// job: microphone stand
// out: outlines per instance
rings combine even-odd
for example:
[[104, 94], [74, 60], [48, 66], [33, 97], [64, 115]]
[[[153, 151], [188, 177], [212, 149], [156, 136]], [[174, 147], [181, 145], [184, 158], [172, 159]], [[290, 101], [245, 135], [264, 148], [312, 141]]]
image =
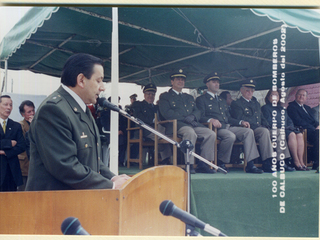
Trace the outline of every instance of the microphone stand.
[[220, 172], [227, 174], [227, 171], [218, 166], [217, 166], [194, 152], [192, 150], [194, 147], [190, 140], [184, 140], [179, 143], [170, 138], [151, 127], [146, 124], [141, 120], [132, 116], [125, 111], [121, 109], [117, 106], [111, 103], [106, 101], [106, 104], [110, 109], [118, 112], [124, 116], [137, 124], [153, 133], [159, 137], [178, 147], [184, 153], [186, 153], [187, 158], [186, 162], [187, 162], [186, 166], [188, 179], [188, 184], [187, 190], [188, 188], [187, 197], [187, 212], [191, 213], [190, 212], [190, 195], [191, 182], [190, 165], [189, 156], [192, 155], [215, 169]]

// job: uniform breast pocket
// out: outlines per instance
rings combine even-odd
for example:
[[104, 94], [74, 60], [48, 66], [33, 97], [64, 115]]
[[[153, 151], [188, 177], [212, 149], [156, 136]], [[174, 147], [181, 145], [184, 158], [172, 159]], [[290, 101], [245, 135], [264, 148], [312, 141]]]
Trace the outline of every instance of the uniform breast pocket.
[[86, 159], [84, 158], [89, 158], [91, 154], [92, 150], [92, 144], [86, 139], [80, 139], [78, 142], [77, 154], [78, 158], [82, 158]]
[[170, 104], [171, 109], [172, 108], [176, 108], [177, 104], [175, 101], [171, 101]]
[[249, 116], [253, 115], [253, 112], [251, 108], [245, 108], [244, 112], [245, 116]]
[[189, 109], [193, 109], [195, 105], [195, 102], [193, 101], [189, 101], [185, 103], [185, 107]]

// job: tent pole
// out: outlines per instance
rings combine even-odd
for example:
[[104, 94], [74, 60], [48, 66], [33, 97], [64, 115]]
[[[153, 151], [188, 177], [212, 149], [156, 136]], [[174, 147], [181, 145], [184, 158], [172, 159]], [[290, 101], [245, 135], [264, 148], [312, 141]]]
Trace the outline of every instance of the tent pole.
[[7, 92], [7, 88], [8, 74], [7, 76], [8, 72], [8, 63], [6, 59], [5, 61], [5, 79], [4, 83], [5, 87], [5, 92]]
[[[119, 57], [118, 59], [119, 54], [118, 31], [118, 8], [113, 6], [112, 11], [112, 37], [111, 70], [111, 102], [118, 105], [118, 99], [119, 93], [118, 95], [119, 88], [118, 90], [119, 80]], [[118, 118], [119, 120], [119, 115], [117, 112], [111, 111], [111, 124], [110, 131], [111, 129], [110, 138], [110, 169], [113, 173], [118, 174], [118, 140], [119, 136], [118, 135], [119, 123]]]
[[318, 43], [319, 53], [319, 60], [320, 58], [320, 36], [318, 39]]

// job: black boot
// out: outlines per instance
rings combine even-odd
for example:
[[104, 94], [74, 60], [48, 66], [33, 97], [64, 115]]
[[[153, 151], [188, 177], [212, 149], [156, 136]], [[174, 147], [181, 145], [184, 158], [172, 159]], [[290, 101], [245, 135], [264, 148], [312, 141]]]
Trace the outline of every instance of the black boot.
[[195, 170], [192, 163], [191, 165], [190, 163], [190, 174], [196, 174]]
[[225, 167], [225, 163], [219, 160], [218, 159], [217, 163], [219, 167], [228, 172], [228, 170], [226, 166]]
[[196, 172], [199, 173], [216, 173], [216, 171], [215, 170], [210, 168], [209, 165], [206, 164], [202, 162], [199, 162], [198, 167], [197, 165]]
[[253, 160], [248, 162], [247, 161], [247, 165], [245, 171], [246, 169], [246, 173], [258, 173], [260, 174], [264, 172], [263, 170], [259, 169], [255, 166], [253, 162], [255, 161]]
[[319, 163], [317, 162], [313, 162], [312, 170], [315, 170], [319, 168]]
[[273, 167], [272, 162], [272, 158], [269, 158], [267, 159], [262, 162], [263, 164], [262, 168], [264, 172], [268, 172], [270, 173], [275, 172], [277, 171], [277, 167], [275, 164]]
[[[290, 172], [295, 171], [295, 168], [293, 168], [289, 166], [286, 164], [286, 160], [284, 160], [284, 165], [282, 166], [286, 172]], [[277, 169], [279, 172], [281, 168], [280, 163], [281, 159], [280, 161], [277, 161]]]
[[293, 159], [290, 157], [288, 158], [286, 158], [285, 161], [286, 165], [293, 168], [295, 167]]

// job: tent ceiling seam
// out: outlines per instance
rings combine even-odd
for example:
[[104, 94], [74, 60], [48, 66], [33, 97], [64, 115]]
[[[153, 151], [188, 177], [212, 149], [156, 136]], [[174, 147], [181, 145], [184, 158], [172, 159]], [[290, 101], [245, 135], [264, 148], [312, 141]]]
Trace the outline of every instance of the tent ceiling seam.
[[[298, 72], [302, 72], [312, 70], [319, 69], [320, 67], [311, 67], [307, 68], [298, 70], [296, 70], [285, 72], [287, 74]], [[267, 75], [263, 75], [252, 77], [249, 78], [251, 79], [257, 79], [267, 77], [272, 77], [272, 74], [265, 74]], [[243, 79], [239, 79], [232, 81], [230, 81], [226, 83], [221, 83], [221, 85], [233, 83], [241, 81], [245, 79], [245, 78]], [[281, 73], [277, 73], [277, 75], [281, 76]]]
[[74, 52], [73, 51], [62, 48], [57, 48], [49, 45], [36, 42], [31, 40], [27, 40], [27, 43], [30, 44], [31, 44], [47, 48], [52, 49], [56, 49], [63, 52], [74, 54]]
[[76, 37], [76, 34], [72, 34], [71, 36], [58, 45], [58, 48], [55, 48], [50, 51], [42, 57], [32, 65], [29, 68], [31, 69], [40, 62], [47, 57], [57, 50], [62, 46], [72, 39], [75, 35]]
[[[262, 58], [263, 57], [252, 56], [244, 54], [236, 53], [230, 51], [224, 50], [219, 50], [219, 52], [221, 52], [229, 54], [243, 57], [247, 58], [251, 58], [255, 59], [260, 60], [271, 62], [273, 61], [272, 59]], [[294, 63], [286, 61], [286, 64], [295, 66], [304, 67], [315, 67], [313, 66], [312, 66], [301, 64]], [[279, 61], [278, 59], [278, 63], [281, 63], [280, 59]]]
[[[163, 71], [163, 72], [156, 74], [154, 74], [150, 77], [155, 77], [163, 75], [169, 73], [169, 71]], [[150, 76], [146, 77], [145, 77], [138, 79], [135, 80], [135, 83], [137, 83], [144, 80], [149, 79]], [[148, 69], [150, 71], [153, 69]]]
[[[179, 38], [163, 33], [159, 32], [149, 29], [139, 26], [121, 21], [118, 21], [118, 24], [122, 25], [135, 29], [146, 32], [163, 37], [177, 41], [189, 44], [197, 47], [206, 49], [210, 49], [211, 48], [192, 42], [188, 41], [184, 39]], [[112, 21], [112, 18], [107, 17], [91, 12], [83, 10], [78, 8], [72, 7], [65, 7], [65, 8], [82, 13], [88, 15], [98, 18], [103, 19], [108, 21]]]
[[277, 31], [281, 29], [281, 27], [278, 27], [273, 29], [257, 34], [251, 36], [234, 42], [221, 46], [216, 48], [216, 50], [219, 50], [223, 48], [226, 48], [233, 45], [244, 42], [250, 40], [251, 40], [258, 37], [269, 34], [270, 33]]
[[[212, 52], [212, 50], [208, 50], [206, 51], [192, 55], [182, 58], [178, 59], [165, 63], [148, 68], [149, 69], [154, 69], [168, 65], [174, 63], [178, 62], [195, 57], [200, 56], [206, 54], [210, 52]], [[144, 71], [135, 72], [137, 73], [130, 74], [119, 79], [122, 79], [120, 80], [127, 78], [144, 72], [148, 70], [142, 70]], [[130, 82], [137, 82], [134, 80], [132, 81], [127, 81]]]
[[176, 10], [173, 8], [172, 7], [173, 11], [174, 11], [185, 20], [193, 26], [195, 30], [194, 29], [194, 33], [198, 32], [198, 38], [200, 41], [197, 40], [198, 44], [199, 43], [201, 42], [201, 35], [205, 41], [206, 41], [210, 48], [213, 48], [212, 44], [208, 41], [200, 31], [191, 21], [182, 11], [179, 7], [178, 10]]
[[[70, 53], [71, 54], [75, 54], [75, 52], [59, 47], [55, 47], [48, 45], [40, 43], [35, 42], [30, 40], [27, 40], [27, 43], [39, 46], [48, 48], [54, 50], [58, 50], [62, 52]], [[147, 68], [137, 65], [130, 64], [122, 62], [119, 62], [119, 64], [126, 66], [138, 68], [143, 69], [147, 69]], [[133, 49], [134, 47], [131, 48], [126, 50], [125, 50], [119, 53], [119, 55], [120, 55]], [[105, 62], [109, 62], [111, 61], [111, 57], [110, 57], [107, 59], [103, 58], [102, 60]], [[32, 67], [27, 68], [30, 70], [31, 68]]]

